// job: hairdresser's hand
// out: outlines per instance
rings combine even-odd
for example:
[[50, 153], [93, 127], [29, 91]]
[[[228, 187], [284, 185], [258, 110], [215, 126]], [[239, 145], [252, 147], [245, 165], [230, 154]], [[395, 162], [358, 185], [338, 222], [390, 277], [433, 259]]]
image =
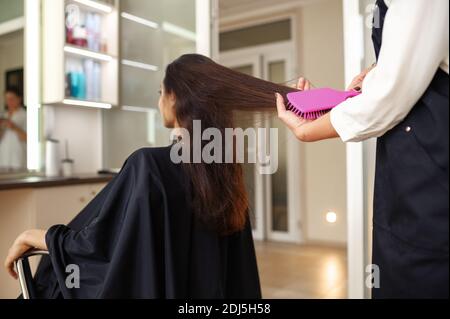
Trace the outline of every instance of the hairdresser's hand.
[[298, 81], [297, 86], [296, 88], [302, 91], [310, 90], [311, 88], [315, 88], [314, 87], [310, 81], [302, 77]]
[[353, 79], [347, 90], [352, 90], [361, 91], [363, 83], [368, 73], [373, 70], [376, 66], [376, 64], [373, 64], [372, 66], [364, 70], [358, 75]]
[[297, 132], [298, 132], [300, 127], [305, 124], [312, 121], [304, 119], [296, 115], [292, 112], [286, 109], [284, 98], [278, 93], [276, 94], [277, 106], [278, 116], [281, 121], [284, 122], [287, 127], [297, 136]]
[[13, 122], [8, 119], [0, 119], [0, 126], [6, 128], [12, 128], [13, 124]]
[[9, 120], [6, 120], [5, 122], [5, 126], [8, 128], [13, 130], [16, 129], [17, 126], [15, 125], [13, 121]]

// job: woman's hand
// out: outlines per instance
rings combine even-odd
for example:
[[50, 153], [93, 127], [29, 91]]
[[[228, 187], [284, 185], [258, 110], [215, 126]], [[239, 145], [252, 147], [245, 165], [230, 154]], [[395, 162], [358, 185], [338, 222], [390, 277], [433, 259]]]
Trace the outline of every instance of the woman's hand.
[[18, 277], [14, 267], [14, 262], [18, 259], [25, 253], [31, 249], [38, 248], [36, 249], [47, 250], [45, 239], [46, 231], [42, 230], [28, 230], [18, 236], [9, 250], [8, 254], [5, 261], [4, 265], [9, 274], [14, 278], [17, 279]]
[[14, 127], [14, 123], [11, 120], [7, 119], [0, 119], [0, 125], [6, 128], [11, 129]]
[[372, 66], [364, 70], [358, 75], [353, 79], [347, 90], [352, 90], [361, 91], [363, 83], [368, 73], [373, 70], [376, 66], [376, 64], [373, 64]]
[[2, 130], [3, 131], [5, 129], [9, 129], [15, 132], [18, 136], [19, 137], [20, 141], [25, 142], [27, 141], [27, 133], [19, 127], [12, 121], [8, 119], [0, 119], [0, 127]]
[[[313, 142], [338, 137], [338, 135], [331, 123], [330, 117], [329, 113], [314, 121], [304, 119], [287, 110], [286, 109], [284, 98], [278, 93], [276, 95], [278, 116], [294, 134], [298, 140], [305, 142]], [[308, 90], [313, 87], [309, 81], [303, 78], [300, 78], [297, 88], [301, 90]]]
[[278, 116], [281, 121], [285, 123], [285, 124], [295, 135], [299, 140], [302, 140], [301, 133], [301, 126], [312, 121], [301, 118], [292, 112], [286, 109], [284, 98], [278, 93], [276, 93], [277, 106]]
[[[276, 95], [276, 99], [278, 115], [279, 119], [284, 122], [289, 129], [295, 134], [298, 139], [300, 139], [298, 135], [297, 135], [300, 130], [300, 127], [311, 121], [299, 117], [292, 112], [286, 109], [284, 98], [278, 93]], [[296, 88], [302, 91], [307, 91], [314, 87], [310, 82], [310, 81], [302, 77], [298, 81]]]
[[309, 89], [314, 88], [314, 85], [308, 80], [302, 77], [298, 80], [297, 86], [297, 90], [298, 89], [302, 91], [311, 90]]

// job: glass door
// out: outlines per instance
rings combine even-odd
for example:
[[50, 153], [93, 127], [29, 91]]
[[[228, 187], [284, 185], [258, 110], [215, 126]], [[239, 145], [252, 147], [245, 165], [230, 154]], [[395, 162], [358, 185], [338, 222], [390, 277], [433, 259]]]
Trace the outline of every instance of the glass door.
[[[301, 153], [300, 144], [293, 135], [277, 117], [271, 116], [267, 121], [267, 127], [278, 129], [278, 170], [274, 174], [265, 176], [266, 189], [265, 193], [267, 200], [267, 235], [268, 239], [273, 240], [293, 242], [300, 242], [302, 238], [301, 235], [301, 178], [300, 174], [301, 162]], [[285, 83], [295, 77], [292, 56], [288, 53], [293, 51], [288, 43], [287, 45], [275, 45], [267, 47], [263, 55], [262, 59], [264, 79], [276, 83]], [[292, 84], [296, 84], [294, 80]]]

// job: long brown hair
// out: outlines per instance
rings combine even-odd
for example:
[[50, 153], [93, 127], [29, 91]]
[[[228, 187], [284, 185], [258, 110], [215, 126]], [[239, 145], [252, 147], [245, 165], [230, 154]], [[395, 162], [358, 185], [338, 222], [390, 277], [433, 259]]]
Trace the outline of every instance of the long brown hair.
[[[202, 130], [209, 128], [218, 128], [223, 134], [226, 128], [234, 128], [233, 117], [233, 110], [262, 111], [275, 110], [275, 92], [285, 95], [295, 89], [258, 79], [232, 70], [218, 64], [204, 56], [196, 54], [188, 54], [182, 56], [168, 65], [163, 83], [166, 92], [175, 94], [176, 98], [175, 112], [179, 125], [188, 130], [192, 137], [194, 120], [201, 120]], [[210, 164], [202, 163], [190, 163], [183, 165], [192, 184], [193, 194], [193, 208], [200, 218], [221, 233], [229, 234], [243, 229], [247, 220], [247, 214], [249, 205], [244, 183], [242, 168], [239, 163], [214, 163]]]

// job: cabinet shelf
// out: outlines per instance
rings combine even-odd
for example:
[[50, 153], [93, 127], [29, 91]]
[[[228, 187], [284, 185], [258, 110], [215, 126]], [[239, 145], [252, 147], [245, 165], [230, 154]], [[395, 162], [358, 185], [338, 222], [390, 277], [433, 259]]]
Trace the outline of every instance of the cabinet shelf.
[[65, 105], [109, 109], [118, 104], [119, 71], [118, 48], [119, 13], [117, 0], [110, 0], [111, 6], [104, 1], [82, 0], [42, 0], [43, 15], [47, 18], [43, 19], [43, 87], [42, 104]]
[[114, 60], [115, 58], [114, 56], [100, 52], [93, 51], [88, 49], [67, 44], [64, 47], [64, 52], [67, 54], [77, 57], [88, 58], [103, 62], [110, 62]]

